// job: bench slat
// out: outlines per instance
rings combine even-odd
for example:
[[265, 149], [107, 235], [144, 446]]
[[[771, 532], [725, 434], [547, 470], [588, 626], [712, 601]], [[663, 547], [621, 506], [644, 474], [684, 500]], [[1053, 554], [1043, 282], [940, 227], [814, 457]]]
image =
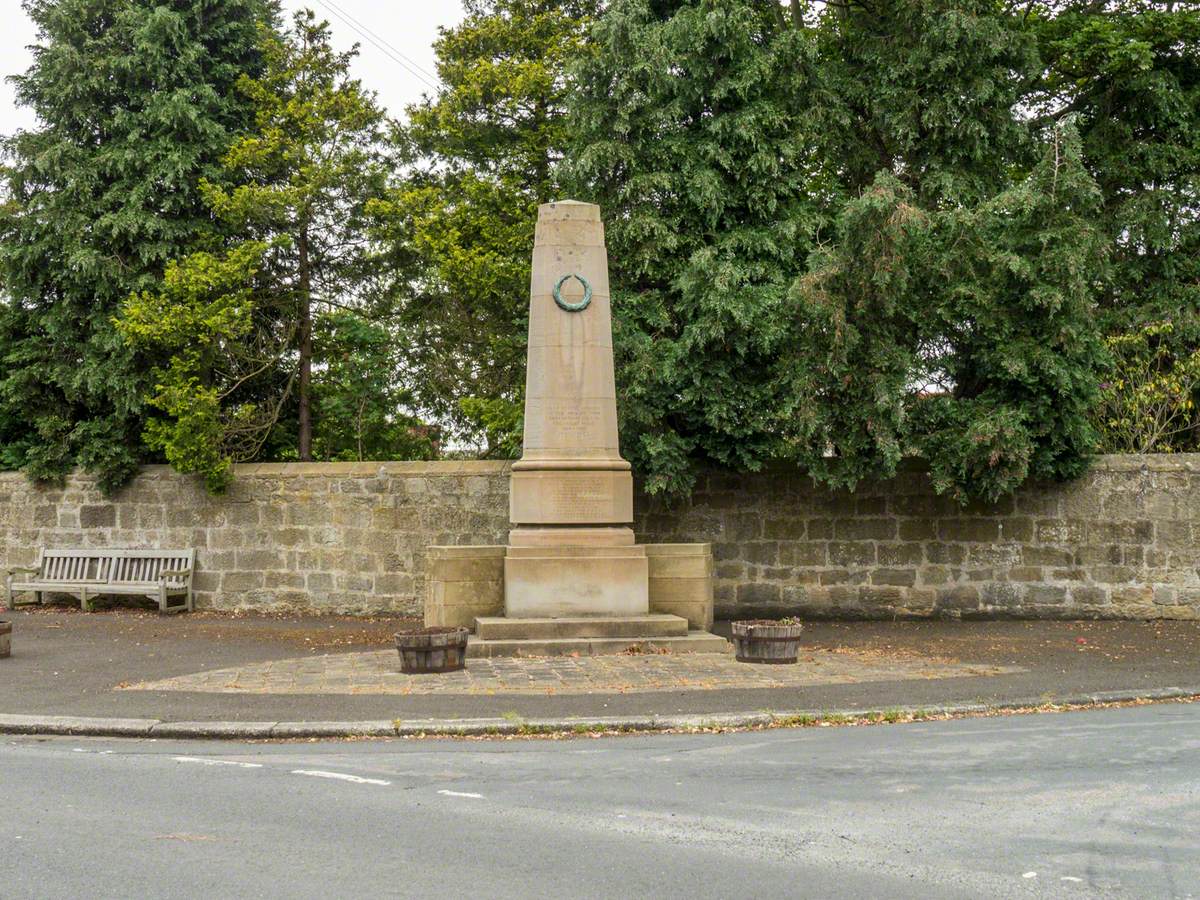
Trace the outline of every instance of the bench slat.
[[[18, 582], [14, 581], [11, 588], [16, 591], [25, 591], [40, 590], [50, 592], [74, 592], [84, 588], [88, 589], [91, 596], [113, 593], [157, 593], [159, 586], [158, 582], [128, 582], [120, 584], [100, 585], [95, 583], [60, 581], [36, 581]], [[186, 590], [186, 585], [173, 586], [168, 583], [167, 588], [168, 592], [178, 592]]]

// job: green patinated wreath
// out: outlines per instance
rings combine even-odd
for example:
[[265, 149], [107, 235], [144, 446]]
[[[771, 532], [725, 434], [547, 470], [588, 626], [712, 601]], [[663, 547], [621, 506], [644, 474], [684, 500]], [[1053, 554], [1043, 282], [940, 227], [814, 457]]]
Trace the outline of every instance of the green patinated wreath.
[[[592, 298], [592, 289], [589, 283], [581, 276], [577, 274], [571, 273], [561, 277], [554, 287], [552, 294], [557, 306], [567, 312], [580, 312], [589, 306]], [[578, 303], [570, 303], [564, 300], [561, 294], [561, 289], [565, 282], [573, 277], [584, 287], [584, 296]]]

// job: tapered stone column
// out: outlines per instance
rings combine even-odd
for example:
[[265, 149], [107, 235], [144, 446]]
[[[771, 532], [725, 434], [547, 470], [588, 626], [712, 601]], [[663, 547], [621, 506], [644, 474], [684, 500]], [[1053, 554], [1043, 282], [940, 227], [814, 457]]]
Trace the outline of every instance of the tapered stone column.
[[[425, 619], [427, 625], [475, 624], [468, 657], [615, 654], [635, 648], [680, 652], [726, 652], [727, 641], [706, 631], [712, 620], [712, 558], [709, 544], [636, 545], [632, 531], [633, 489], [630, 465], [619, 455], [607, 259], [599, 207], [566, 200], [540, 206], [536, 230], [531, 283], [523, 458], [513, 464], [510, 485], [510, 534], [507, 546], [430, 547]], [[502, 590], [496, 574], [503, 563]]]
[[644, 548], [635, 545], [631, 528], [633, 488], [630, 465], [619, 455], [607, 258], [599, 206], [571, 201], [543, 204], [539, 210], [532, 264], [523, 456], [512, 468], [510, 503], [512, 529], [505, 561], [505, 608], [507, 617], [645, 614], [648, 609], [647, 562]]

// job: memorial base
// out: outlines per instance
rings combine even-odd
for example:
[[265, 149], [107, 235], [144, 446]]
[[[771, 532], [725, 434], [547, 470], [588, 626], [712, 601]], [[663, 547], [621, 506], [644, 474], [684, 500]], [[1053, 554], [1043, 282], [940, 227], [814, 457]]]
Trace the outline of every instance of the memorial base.
[[[629, 544], [583, 547], [539, 546], [532, 540], [528, 546], [446, 546], [429, 548], [424, 618], [426, 626], [460, 625], [476, 631], [468, 650], [468, 658], [503, 656], [593, 655], [626, 652], [639, 647], [650, 652], [726, 652], [728, 642], [708, 633], [713, 621], [712, 558], [710, 544]], [[601, 572], [642, 570], [634, 594], [645, 597], [646, 605], [634, 607], [625, 597], [612, 600], [616, 607], [626, 604], [626, 613], [570, 614], [562, 598], [536, 590], [534, 603], [525, 603], [515, 597], [517, 616], [506, 608], [507, 570], [516, 561], [516, 577], [571, 572], [578, 576], [600, 568]], [[567, 584], [567, 597], [578, 598], [590, 590]], [[607, 542], [612, 531], [579, 536]], [[552, 614], [531, 612], [541, 602], [553, 608]], [[645, 595], [636, 594], [639, 584], [644, 586]], [[592, 562], [579, 567], [579, 559]]]
[[505, 616], [512, 618], [563, 617], [587, 615], [625, 616], [645, 615], [649, 611], [648, 588], [648, 563], [644, 546], [509, 546], [504, 560]]
[[481, 617], [476, 620], [476, 634], [469, 640], [467, 658], [613, 655], [633, 652], [654, 653], [729, 652], [729, 643], [722, 638], [699, 630], [689, 630], [687, 619], [663, 613], [635, 616], [609, 616], [538, 618]]

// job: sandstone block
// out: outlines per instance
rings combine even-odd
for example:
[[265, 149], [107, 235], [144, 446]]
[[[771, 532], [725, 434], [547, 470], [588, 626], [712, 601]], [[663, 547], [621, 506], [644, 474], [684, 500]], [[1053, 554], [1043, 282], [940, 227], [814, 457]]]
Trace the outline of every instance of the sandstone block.
[[648, 565], [648, 603], [650, 613], [665, 613], [687, 618], [690, 629], [707, 631], [712, 627], [714, 602], [713, 565], [710, 544], [648, 544], [644, 546]]
[[648, 565], [644, 546], [603, 547], [510, 547], [504, 559], [505, 615], [515, 618], [532, 618], [595, 614], [601, 612], [610, 615], [643, 615], [648, 613]]
[[[117, 518], [115, 506], [110, 504], [104, 505], [85, 505], [79, 509], [79, 522], [81, 528], [98, 528], [115, 526]], [[34, 517], [35, 522], [41, 525], [56, 524], [58, 518], [56, 506], [44, 506], [38, 508]]]

